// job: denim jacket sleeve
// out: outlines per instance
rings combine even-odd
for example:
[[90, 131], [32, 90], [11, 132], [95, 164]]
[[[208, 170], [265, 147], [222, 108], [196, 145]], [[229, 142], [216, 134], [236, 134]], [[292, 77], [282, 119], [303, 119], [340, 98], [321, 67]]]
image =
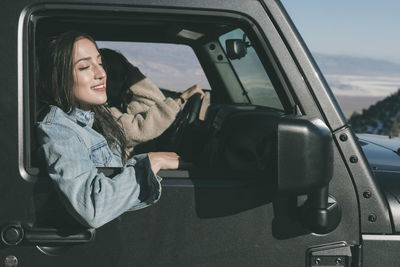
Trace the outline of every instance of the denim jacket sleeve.
[[47, 163], [49, 175], [54, 182], [60, 194], [62, 201], [70, 212], [82, 223], [91, 227], [97, 228], [114, 219], [129, 209], [139, 209], [158, 201], [161, 193], [161, 186], [153, 171], [152, 173], [150, 162], [147, 154], [138, 155], [128, 160], [126, 164], [122, 167], [122, 171], [111, 179], [98, 172], [90, 157], [89, 151], [78, 134], [73, 130], [67, 127], [55, 130], [51, 127], [63, 127], [51, 124], [49, 125], [39, 125], [38, 129], [39, 137], [42, 143], [42, 147]]

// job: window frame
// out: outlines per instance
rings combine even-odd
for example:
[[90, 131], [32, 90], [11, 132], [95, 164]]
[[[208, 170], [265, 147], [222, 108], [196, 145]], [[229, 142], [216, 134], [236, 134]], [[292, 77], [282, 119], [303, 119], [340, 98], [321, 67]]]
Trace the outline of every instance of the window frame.
[[[169, 19], [179, 17], [180, 20], [188, 21], [193, 20], [194, 16], [200, 21], [211, 21], [226, 22], [241, 28], [251, 36], [252, 40], [256, 40], [255, 44], [255, 49], [263, 65], [273, 63], [271, 66], [273, 70], [271, 73], [275, 76], [270, 80], [275, 79], [281, 84], [280, 96], [285, 100], [282, 103], [287, 111], [294, 105], [294, 101], [290, 94], [290, 90], [286, 80], [283, 75], [267, 41], [261, 33], [255, 22], [249, 17], [245, 15], [226, 11], [217, 11], [199, 10], [194, 8], [185, 10], [172, 8], [168, 9], [156, 7], [128, 7], [118, 8], [121, 6], [111, 5], [62, 4], [40, 4], [25, 8], [21, 14], [18, 26], [18, 132], [18, 148], [19, 168], [22, 179], [32, 182], [36, 182], [38, 178], [46, 174], [40, 174], [38, 167], [32, 165], [32, 127], [35, 122], [35, 114], [31, 110], [35, 110], [36, 82], [35, 72], [36, 56], [36, 34], [38, 22], [44, 18], [63, 16], [76, 17], [76, 11], [90, 11], [92, 15], [84, 18], [90, 24], [93, 17], [106, 13], [109, 17], [120, 18], [121, 12], [124, 16], [125, 22], [128, 23], [128, 18], [138, 14], [151, 17], [158, 15], [162, 15]], [[197, 56], [211, 87], [213, 87], [212, 81], [208, 78], [207, 67], [203, 66], [203, 62], [197, 54], [198, 50], [194, 49], [194, 51]], [[171, 172], [175, 175], [178, 171], [185, 175], [176, 175], [187, 177], [185, 169]], [[168, 171], [164, 171], [165, 175], [168, 176]]]

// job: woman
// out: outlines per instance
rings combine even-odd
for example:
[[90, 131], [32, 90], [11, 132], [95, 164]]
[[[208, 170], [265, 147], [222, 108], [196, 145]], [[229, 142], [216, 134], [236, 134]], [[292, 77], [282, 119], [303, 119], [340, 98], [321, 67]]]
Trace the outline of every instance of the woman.
[[[178, 154], [162, 152], [145, 154], [129, 157], [125, 153], [126, 143], [124, 134], [104, 104], [107, 100], [106, 89], [106, 74], [102, 66], [102, 60], [94, 40], [90, 36], [76, 32], [67, 32], [60, 35], [51, 42], [48, 55], [40, 66], [41, 86], [47, 96], [48, 110], [43, 119], [38, 125], [38, 138], [45, 157], [50, 178], [54, 181], [62, 201], [73, 216], [81, 223], [96, 228], [112, 220], [128, 210], [143, 208], [158, 200], [161, 192], [161, 186], [155, 174], [161, 169], [177, 169], [179, 162]], [[96, 167], [121, 167], [122, 171], [111, 179], [98, 172]]]
[[194, 94], [200, 93], [203, 97], [204, 93], [198, 85], [194, 85], [186, 90], [177, 99], [166, 98], [156, 85], [149, 79], [144, 76], [137, 67], [133, 66], [122, 54], [110, 49], [104, 48], [99, 50], [103, 58], [108, 77], [107, 82], [107, 93], [109, 106], [113, 115], [121, 125], [125, 133], [127, 140], [127, 147], [128, 153], [132, 152], [133, 148], [138, 144], [151, 140], [159, 136], [172, 124], [180, 110], [180, 105], [182, 104]]

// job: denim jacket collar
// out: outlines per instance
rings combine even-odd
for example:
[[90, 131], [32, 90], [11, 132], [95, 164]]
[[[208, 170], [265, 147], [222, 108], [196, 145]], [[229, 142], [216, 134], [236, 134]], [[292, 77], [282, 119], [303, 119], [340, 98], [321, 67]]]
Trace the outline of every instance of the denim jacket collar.
[[89, 111], [85, 111], [76, 107], [74, 111], [70, 111], [67, 113], [64, 112], [58, 107], [53, 105], [50, 105], [50, 110], [48, 115], [47, 116], [47, 120], [45, 117], [44, 121], [52, 121], [57, 111], [58, 110], [62, 111], [60, 114], [62, 114], [61, 116], [78, 123], [79, 124], [83, 126], [87, 126], [91, 128], [92, 128], [94, 121], [94, 112]]
[[85, 126], [92, 127], [94, 120], [94, 112], [86, 111], [83, 110], [78, 108], [75, 108], [75, 110], [67, 115], [72, 119], [77, 121]]

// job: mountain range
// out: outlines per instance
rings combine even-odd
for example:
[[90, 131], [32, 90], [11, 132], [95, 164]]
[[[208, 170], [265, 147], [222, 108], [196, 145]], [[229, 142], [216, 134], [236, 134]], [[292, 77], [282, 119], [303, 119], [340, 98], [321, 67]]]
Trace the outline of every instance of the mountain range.
[[[399, 136], [400, 112], [400, 64], [387, 61], [368, 58], [320, 54], [313, 54], [314, 57], [340, 103], [345, 97], [353, 99], [349, 107], [341, 105], [344, 111], [348, 110], [347, 115], [354, 131], [358, 133], [364, 133], [379, 134], [393, 136]], [[364, 106], [360, 105], [357, 111], [356, 106], [362, 101], [367, 101]], [[372, 101], [368, 102], [368, 99], [375, 101], [381, 99], [375, 103], [370, 105]]]
[[317, 53], [313, 53], [314, 58], [317, 62], [321, 70], [324, 74], [331, 75], [342, 75], [381, 76], [385, 76], [400, 77], [400, 64], [388, 61], [362, 57], [356, 57], [340, 55], [330, 55]]
[[[376, 111], [373, 107], [377, 102], [385, 100], [387, 98], [393, 99], [393, 95], [397, 95], [400, 84], [400, 64], [388, 61], [375, 59], [338, 55], [330, 55], [314, 53], [313, 55], [318, 65], [323, 73], [345, 114], [349, 118], [357, 114], [361, 115], [365, 113], [364, 120], [367, 117], [380, 116], [382, 119], [382, 115], [375, 114], [371, 111]], [[387, 132], [389, 126], [387, 125], [380, 127], [377, 126], [375, 130], [368, 128], [368, 132]], [[389, 123], [394, 118], [383, 120]], [[357, 129], [361, 125], [355, 123]], [[352, 118], [355, 122], [359, 119]], [[369, 109], [373, 110], [366, 113]]]
[[399, 136], [400, 112], [400, 89], [397, 92], [380, 101], [375, 104], [370, 106], [368, 109], [364, 109], [361, 114], [355, 113], [350, 117], [349, 121], [352, 126], [353, 130], [357, 133], [364, 133], [379, 134], [393, 136]]

